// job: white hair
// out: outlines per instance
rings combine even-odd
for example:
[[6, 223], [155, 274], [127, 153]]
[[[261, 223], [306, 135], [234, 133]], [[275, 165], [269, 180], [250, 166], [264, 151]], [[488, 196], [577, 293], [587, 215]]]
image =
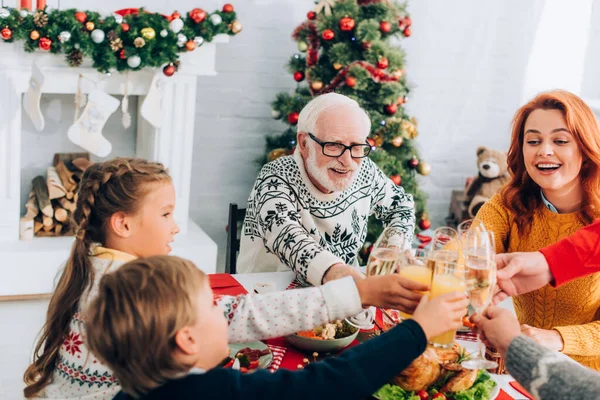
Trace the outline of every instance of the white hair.
[[356, 109], [364, 118], [367, 136], [371, 128], [371, 122], [367, 114], [356, 101], [343, 95], [331, 92], [316, 97], [309, 102], [302, 110], [299, 115], [298, 126], [298, 131], [307, 133], [309, 132], [314, 134], [317, 121], [321, 113], [333, 107], [342, 106], [347, 106]]

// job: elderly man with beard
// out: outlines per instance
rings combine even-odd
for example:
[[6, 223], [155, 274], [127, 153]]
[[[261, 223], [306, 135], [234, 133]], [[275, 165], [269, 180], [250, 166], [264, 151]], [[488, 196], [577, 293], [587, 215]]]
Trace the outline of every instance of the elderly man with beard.
[[296, 152], [291, 156], [282, 157], [263, 166], [249, 197], [237, 266], [238, 271], [243, 273], [293, 270], [301, 283], [317, 286], [328, 281], [346, 276], [363, 277], [357, 268], [357, 254], [367, 235], [368, 217], [373, 214], [386, 225], [400, 228], [406, 235], [405, 248], [410, 247], [415, 224], [414, 203], [411, 195], [395, 184], [367, 157], [371, 149], [366, 140], [371, 128], [370, 118], [356, 101], [337, 93], [328, 93], [311, 100], [299, 114]]

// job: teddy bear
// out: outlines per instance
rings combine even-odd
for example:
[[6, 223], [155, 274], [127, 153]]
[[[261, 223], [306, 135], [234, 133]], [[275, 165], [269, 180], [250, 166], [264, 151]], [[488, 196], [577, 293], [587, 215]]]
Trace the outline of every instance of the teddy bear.
[[507, 158], [507, 154], [504, 152], [483, 147], [479, 147], [476, 152], [477, 158], [477, 164], [479, 173], [466, 188], [466, 192], [465, 203], [469, 214], [472, 219], [487, 200], [488, 200], [506, 184], [510, 181], [510, 176], [508, 172]]

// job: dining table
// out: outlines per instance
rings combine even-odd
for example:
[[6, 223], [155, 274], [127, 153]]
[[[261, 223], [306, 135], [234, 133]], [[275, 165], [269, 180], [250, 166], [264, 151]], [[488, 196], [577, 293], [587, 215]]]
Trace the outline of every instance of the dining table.
[[[273, 272], [242, 274], [237, 274], [226, 276], [230, 274], [215, 274], [209, 275], [211, 283], [219, 281], [224, 282], [223, 278], [229, 279], [229, 285], [234, 285], [230, 287], [218, 287], [219, 285], [215, 284], [217, 287], [213, 287], [214, 294], [241, 294], [246, 292], [250, 294], [255, 293], [255, 289], [267, 287], [269, 291], [282, 291], [292, 287], [296, 275], [291, 271], [285, 271], [283, 272]], [[495, 399], [502, 400], [508, 400], [513, 399], [517, 400], [528, 399], [525, 395], [514, 389], [510, 384], [515, 385], [515, 380], [509, 374], [491, 374], [493, 379], [498, 383], [500, 390], [500, 395]], [[274, 341], [270, 339], [264, 342], [268, 343], [275, 343], [274, 349], [282, 349], [284, 353], [281, 359], [285, 360], [285, 357], [291, 357], [295, 350], [289, 348], [289, 344], [282, 338]], [[477, 343], [472, 340], [456, 340], [460, 345], [464, 347], [470, 352], [474, 351]], [[286, 363], [279, 360], [277, 366], [284, 368]], [[238, 282], [241, 286], [236, 289], [234, 282], [231, 278]]]

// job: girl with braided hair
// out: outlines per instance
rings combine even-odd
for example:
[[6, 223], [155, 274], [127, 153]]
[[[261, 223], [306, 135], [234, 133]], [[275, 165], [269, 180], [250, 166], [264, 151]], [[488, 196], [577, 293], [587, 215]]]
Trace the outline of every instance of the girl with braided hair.
[[[76, 239], [70, 255], [50, 302], [46, 321], [35, 349], [33, 362], [24, 373], [25, 397], [96, 399], [110, 399], [119, 391], [120, 387], [112, 372], [89, 351], [85, 342], [85, 315], [87, 307], [97, 295], [98, 285], [103, 275], [116, 270], [126, 262], [139, 258], [168, 254], [171, 250], [170, 245], [179, 229], [173, 218], [175, 203], [175, 192], [170, 176], [162, 164], [138, 159], [117, 158], [106, 162], [94, 164], [87, 168], [81, 180], [74, 220], [76, 224]], [[412, 313], [422, 296], [414, 291], [424, 291], [429, 288], [395, 275], [368, 278], [355, 282], [351, 276], [332, 281], [322, 286], [260, 295], [238, 296], [224, 296], [217, 301], [229, 323], [228, 342], [245, 342], [287, 335], [296, 332], [308, 330], [332, 320], [341, 319], [355, 315], [362, 311], [362, 307], [371, 306], [400, 309]]]

